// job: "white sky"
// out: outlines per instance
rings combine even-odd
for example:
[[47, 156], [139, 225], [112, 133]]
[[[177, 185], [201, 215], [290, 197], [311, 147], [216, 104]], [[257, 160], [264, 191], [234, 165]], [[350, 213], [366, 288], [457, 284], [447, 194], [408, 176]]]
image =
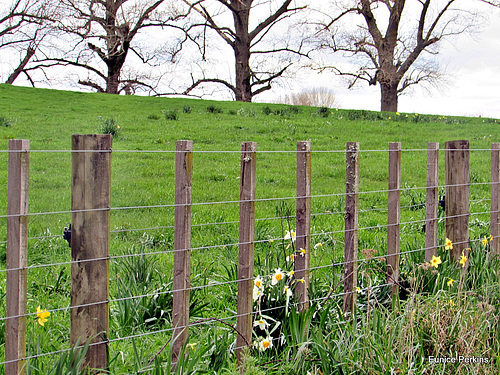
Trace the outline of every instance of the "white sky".
[[[438, 58], [440, 66], [445, 68], [447, 74], [447, 84], [440, 85], [440, 89], [423, 90], [417, 87], [411, 93], [401, 96], [399, 100], [399, 111], [432, 114], [478, 116], [500, 118], [500, 9], [485, 8], [489, 15], [489, 21], [479, 33], [473, 36], [467, 35], [460, 35], [451, 43], [447, 42], [443, 43]], [[322, 87], [326, 86], [335, 92], [340, 108], [380, 110], [380, 97], [379, 86], [359, 85], [356, 89], [348, 90], [347, 85], [343, 80], [331, 74], [320, 74], [302, 70], [293, 78], [284, 83], [286, 87], [276, 87], [271, 91], [263, 93], [255, 98], [259, 102], [267, 101], [272, 102], [279, 96], [291, 91], [300, 91], [310, 86]], [[0, 62], [0, 69], [1, 81], [5, 80], [10, 69], [6, 69]], [[226, 99], [230, 96], [222, 93], [211, 98], [216, 99]], [[0, 4], [5, 4], [7, 0], [0, 0]], [[27, 85], [20, 81], [15, 84]], [[232, 64], [231, 59], [227, 59], [227, 63]], [[66, 89], [75, 89], [69, 86]]]

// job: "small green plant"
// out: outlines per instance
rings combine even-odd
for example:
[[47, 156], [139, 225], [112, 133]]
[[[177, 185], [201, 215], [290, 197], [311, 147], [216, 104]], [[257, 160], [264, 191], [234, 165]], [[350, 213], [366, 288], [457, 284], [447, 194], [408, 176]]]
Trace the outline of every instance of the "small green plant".
[[256, 116], [256, 112], [253, 110], [244, 108], [240, 108], [237, 113], [239, 116], [243, 116], [254, 117]]
[[206, 109], [207, 112], [210, 113], [223, 113], [223, 110], [220, 108], [213, 105], [209, 105]]
[[191, 106], [185, 105], [183, 108], [183, 113], [184, 113], [188, 114], [192, 112]]
[[11, 125], [11, 123], [9, 119], [3, 116], [0, 116], [0, 127], [10, 127]]
[[117, 123], [117, 121], [113, 118], [103, 119], [100, 117], [101, 124], [99, 130], [101, 134], [110, 134], [114, 137], [117, 137], [119, 133], [120, 129], [120, 127]]
[[321, 107], [317, 109], [317, 114], [321, 117], [326, 118], [328, 117], [330, 113], [330, 109], [326, 107]]
[[180, 118], [178, 118], [177, 110], [167, 110], [163, 111], [166, 120], [172, 121], [176, 121]]
[[273, 112], [269, 106], [267, 106], [262, 109], [262, 113], [265, 115], [269, 115], [273, 113]]
[[151, 114], [147, 116], [147, 119], [154, 120], [159, 120], [160, 118], [161, 117], [156, 114]]

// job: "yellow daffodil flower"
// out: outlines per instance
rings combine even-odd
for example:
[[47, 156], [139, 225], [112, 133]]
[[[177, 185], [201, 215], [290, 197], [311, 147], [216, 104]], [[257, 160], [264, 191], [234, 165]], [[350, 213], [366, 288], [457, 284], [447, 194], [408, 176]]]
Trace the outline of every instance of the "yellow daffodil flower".
[[485, 236], [481, 241], [484, 247], [485, 246], [488, 244], [488, 240]]
[[48, 316], [49, 318], [50, 314], [47, 310], [42, 311], [39, 305], [37, 308], [37, 312], [36, 312], [38, 323], [40, 326], [44, 326], [44, 323], [48, 321]]
[[466, 263], [467, 259], [468, 258], [464, 255], [463, 251], [459, 262], [462, 267], [464, 267]]
[[455, 280], [451, 279], [453, 278], [448, 278], [449, 280], [447, 282], [447, 286], [449, 286], [449, 287], [453, 286], [453, 284]]
[[302, 248], [298, 250], [300, 251], [299, 252], [302, 257], [305, 256], [306, 252], [306, 250]]
[[437, 257], [433, 255], [431, 260], [430, 262], [430, 266], [433, 267], [438, 268], [438, 265], [442, 263], [440, 256]]
[[445, 244], [445, 250], [449, 250], [453, 249], [453, 245], [451, 240], [447, 238], [446, 237]]

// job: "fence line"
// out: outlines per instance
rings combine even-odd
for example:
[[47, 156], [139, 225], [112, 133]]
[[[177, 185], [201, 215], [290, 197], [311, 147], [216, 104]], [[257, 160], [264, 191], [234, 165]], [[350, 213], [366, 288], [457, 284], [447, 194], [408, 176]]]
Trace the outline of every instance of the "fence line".
[[[188, 250], [188, 249], [180, 249], [178, 250], [167, 250], [129, 254], [115, 255], [110, 255], [106, 257], [95, 258], [80, 260], [78, 262], [83, 263], [87, 262], [118, 259], [146, 255], [175, 254], [175, 252]], [[78, 261], [68, 261], [63, 262], [44, 264], [39, 264], [30, 266], [7, 269], [0, 269], [0, 272], [6, 272], [10, 270], [26, 270], [49, 267], [51, 266], [70, 265]], [[191, 250], [208, 250], [223, 247], [237, 246], [248, 243], [235, 242], [237, 243], [219, 244], [206, 246], [194, 247], [188, 248]], [[483, 215], [491, 213], [491, 211], [483, 211], [481, 212], [475, 212], [468, 214], [463, 214], [451, 216], [444, 216], [439, 219], [463, 217], [466, 216]], [[343, 233], [350, 231], [345, 229], [310, 234], [310, 237]], [[252, 244], [267, 243], [271, 241], [282, 241], [286, 239], [283, 236], [274, 238], [259, 240], [254, 240]], [[358, 231], [365, 230], [386, 228], [394, 224], [378, 225], [375, 226], [363, 227], [357, 229]], [[412, 224], [425, 223], [427, 219], [420, 219], [404, 222], [400, 222], [399, 225], [407, 225]], [[470, 239], [468, 240], [472, 242], [476, 240]], [[459, 243], [466, 243], [466, 241], [458, 242]], [[492, 213], [498, 213], [498, 211]]]
[[[402, 150], [400, 143], [391, 143], [388, 150], [370, 150], [360, 151], [358, 146], [357, 155], [361, 152], [389, 151], [389, 164], [397, 167], [390, 167], [388, 189], [369, 192], [362, 192], [351, 188], [356, 185], [355, 179], [346, 183], [346, 193], [310, 195], [310, 179], [297, 176], [297, 197], [255, 198], [256, 164], [256, 144], [250, 142], [242, 146], [241, 157], [240, 201], [192, 203], [190, 198], [181, 202], [177, 199], [173, 205], [109, 207], [109, 183], [94, 185], [86, 179], [76, 177], [82, 168], [89, 175], [100, 175], [99, 169], [110, 174], [110, 156], [116, 152], [135, 152], [112, 150], [110, 141], [105, 146], [106, 150], [72, 150], [73, 160], [73, 187], [72, 210], [52, 213], [8, 213], [7, 219], [21, 219], [29, 216], [60, 213], [71, 213], [73, 228], [71, 241], [72, 261], [59, 263], [72, 265], [72, 274], [76, 275], [85, 268], [86, 276], [76, 276], [81, 280], [92, 279], [101, 286], [110, 282], [107, 278], [110, 260], [132, 256], [174, 253], [174, 283], [179, 283], [169, 291], [110, 300], [104, 287], [104, 297], [92, 296], [91, 300], [77, 301], [76, 297], [88, 293], [87, 289], [73, 289], [80, 286], [72, 282], [71, 307], [49, 311], [70, 310], [72, 319], [70, 340], [74, 345], [79, 338], [86, 340], [90, 332], [98, 333], [102, 331], [108, 333], [107, 320], [109, 304], [125, 300], [169, 293], [182, 297], [175, 299], [174, 309], [180, 309], [176, 316], [183, 316], [170, 329], [146, 333], [173, 332], [186, 332], [186, 336], [179, 342], [178, 349], [186, 343], [188, 328], [197, 322], [189, 322], [189, 291], [214, 286], [238, 283], [238, 314], [227, 318], [237, 320], [237, 331], [242, 333], [237, 338], [237, 352], [250, 344], [252, 335], [252, 316], [267, 310], [253, 311], [252, 289], [254, 280], [253, 261], [253, 246], [270, 240], [255, 240], [255, 221], [278, 219], [274, 218], [255, 219], [255, 203], [260, 202], [297, 200], [297, 227], [296, 244], [292, 249], [296, 256], [309, 255], [311, 237], [344, 233], [346, 240], [344, 244], [345, 251], [344, 262], [311, 268], [307, 261], [303, 265], [295, 263], [295, 280], [299, 280], [300, 271], [309, 282], [308, 272], [328, 267], [344, 266], [344, 291], [339, 294], [329, 294], [326, 298], [334, 296], [344, 296], [344, 311], [352, 310], [357, 284], [352, 276], [357, 274], [357, 265], [370, 260], [385, 258], [388, 263], [386, 285], [392, 285], [392, 293], [396, 293], [399, 285], [399, 259], [401, 255], [425, 250], [427, 256], [436, 251], [437, 241], [430, 245], [426, 242], [425, 248], [401, 252], [399, 248], [399, 226], [409, 224], [437, 221], [437, 210], [422, 220], [400, 222], [400, 195], [402, 191], [421, 189], [437, 189], [439, 184], [428, 182], [426, 187], [401, 187], [401, 151], [428, 151], [428, 161], [430, 152], [438, 149], [437, 144], [430, 145], [427, 150]], [[101, 255], [92, 255], [86, 247], [83, 251], [78, 251], [79, 236], [89, 236], [85, 243], [98, 242], [90, 247], [109, 248], [109, 216], [111, 211], [133, 209], [174, 207], [177, 212], [184, 209], [183, 217], [194, 206], [234, 203], [240, 204], [240, 234], [238, 243], [192, 248], [190, 244], [190, 217], [184, 221], [189, 226], [179, 224], [177, 218], [175, 227], [162, 227], [174, 229], [174, 242], [182, 240], [174, 245], [174, 250], [115, 256], [110, 256], [107, 250]], [[498, 144], [493, 144], [492, 149], [479, 149], [483, 151], [491, 151], [492, 163], [492, 183], [472, 183], [468, 180], [452, 179], [459, 173], [450, 171], [468, 170], [468, 155], [471, 150], [466, 141], [447, 142], [446, 147], [446, 208], [458, 202], [459, 210], [447, 210], [445, 216], [447, 237], [452, 238], [455, 247], [461, 248], [477, 240], [470, 240], [467, 235], [461, 238], [450, 229], [457, 220], [468, 223], [469, 216], [490, 213], [492, 233], [498, 229], [498, 163], [495, 158], [498, 153]], [[178, 257], [193, 250], [211, 249], [225, 246], [239, 246], [238, 280], [192, 287], [189, 281], [189, 257]], [[323, 215], [328, 213], [311, 214], [310, 208], [301, 208], [298, 202], [307, 202], [312, 198], [345, 196], [347, 217], [344, 230], [310, 234], [310, 219], [312, 215]], [[388, 224], [359, 228], [356, 223], [359, 213], [373, 210], [360, 210], [350, 203], [362, 194], [388, 193]], [[388, 254], [357, 260], [356, 234], [361, 230], [385, 228], [388, 233]], [[474, 185], [491, 185], [491, 211], [478, 213], [469, 212], [469, 187]], [[91, 344], [92, 349], [86, 360], [86, 366], [94, 368], [106, 368], [105, 351], [108, 344], [125, 338], [113, 339], [101, 339]], [[298, 165], [310, 163], [310, 143], [304, 143], [296, 150]], [[30, 269], [56, 265], [17, 266], [9, 264], [6, 273], [25, 272]], [[307, 296], [307, 287], [297, 293], [300, 308], [306, 308], [311, 301]], [[9, 314], [0, 320], [22, 322], [23, 318], [33, 315], [25, 313]], [[26, 358], [20, 349], [13, 360], [6, 358], [5, 364], [21, 364]], [[184, 155], [193, 153], [192, 149], [179, 149], [175, 151], [157, 151], [176, 153], [177, 160]], [[91, 217], [87, 222], [99, 222], [98, 227], [86, 227], [79, 223], [80, 218]], [[7, 299], [21, 295], [22, 290], [7, 287]], [[83, 309], [87, 315], [77, 324], [72, 323], [79, 318], [72, 312]], [[498, 233], [491, 240], [492, 250], [498, 254]], [[80, 193], [82, 186], [99, 193], [90, 193], [90, 202], [84, 193]], [[73, 136], [74, 145], [80, 139], [82, 143], [89, 142], [88, 136]], [[184, 173], [192, 167], [185, 161], [178, 163]], [[29, 156], [30, 152], [16, 150], [9, 155]], [[463, 145], [458, 147], [465, 156], [460, 158], [458, 163], [454, 159], [458, 153], [456, 144]], [[345, 152], [347, 164], [353, 150], [319, 152]], [[92, 272], [107, 275], [100, 283]], [[92, 203], [94, 195], [101, 195], [106, 198], [103, 204], [102, 199]], [[176, 178], [176, 187], [191, 185]], [[454, 190], [467, 197], [466, 205], [461, 197], [455, 197]], [[427, 195], [427, 204], [438, 201], [435, 193], [430, 199]], [[292, 151], [258, 151], [262, 153], [292, 153]], [[89, 328], [90, 321], [99, 321], [100, 326]], [[7, 240], [8, 254], [12, 254], [12, 245]], [[225, 223], [198, 224], [198, 226], [229, 224]], [[105, 267], [105, 271], [96, 271], [94, 267]], [[242, 365], [242, 356], [238, 354], [238, 364]], [[275, 239], [284, 241], [290, 238], [283, 237]], [[79, 204], [79, 195], [85, 203]], [[94, 235], [100, 229], [103, 235]], [[297, 167], [298, 172], [304, 172], [301, 167]], [[28, 237], [24, 234], [22, 238], [26, 242]], [[214, 153], [219, 151], [196, 151]], [[174, 350], [174, 357], [180, 352]], [[347, 165], [347, 178], [350, 169]], [[50, 152], [40, 150], [32, 152]], [[304, 156], [306, 161], [300, 162]], [[285, 308], [279, 306], [272, 309]]]

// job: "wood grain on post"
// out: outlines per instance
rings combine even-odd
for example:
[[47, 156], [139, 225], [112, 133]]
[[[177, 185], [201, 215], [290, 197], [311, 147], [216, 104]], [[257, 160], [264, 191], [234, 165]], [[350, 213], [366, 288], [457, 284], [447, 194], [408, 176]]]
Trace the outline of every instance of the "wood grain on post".
[[427, 159], [427, 180], [426, 203], [425, 239], [426, 243], [425, 257], [425, 261], [431, 261], [433, 254], [435, 257], [437, 250], [437, 235], [438, 213], [438, 206], [439, 198], [438, 194], [439, 176], [438, 172], [439, 166], [439, 143], [429, 142], [428, 144]]
[[445, 162], [445, 229], [446, 237], [452, 241], [453, 245], [451, 252], [451, 259], [456, 262], [460, 259], [462, 252], [466, 253], [466, 249], [469, 248], [469, 191], [470, 175], [469, 152], [469, 140], [446, 141]]
[[343, 308], [345, 312], [353, 312], [356, 304], [357, 297], [356, 293], [357, 283], [358, 240], [359, 185], [359, 154], [360, 146], [359, 142], [348, 142], [346, 146], [346, 187], [345, 210], [345, 236], [344, 259], [344, 297]]
[[182, 140], [177, 142], [176, 164], [175, 211], [174, 248], [174, 268], [173, 291], [173, 303], [172, 322], [174, 330], [173, 334], [174, 340], [172, 354], [175, 363], [187, 341], [188, 335], [190, 296], [190, 264], [191, 230], [192, 178], [193, 168], [193, 141], [189, 140]]
[[108, 368], [107, 339], [109, 332], [109, 259], [110, 199], [111, 161], [112, 135], [72, 135], [72, 209], [71, 246], [72, 259], [71, 276], [71, 328], [70, 339], [71, 345], [83, 344], [89, 340], [93, 345], [89, 347], [84, 363], [85, 367], [92, 369], [104, 369]]
[[239, 368], [243, 371], [245, 349], [251, 344], [252, 340], [253, 314], [252, 316], [253, 304], [254, 252], [255, 212], [256, 184], [256, 158], [257, 142], [242, 142], [241, 163], [240, 192], [240, 212], [239, 235], [238, 281], [237, 320], [236, 328], [239, 333], [237, 336], [236, 347], [237, 363]]
[[392, 284], [392, 295], [397, 294], [399, 290], [398, 286], [399, 278], [400, 246], [400, 211], [401, 177], [401, 142], [389, 143], [389, 163], [388, 206], [388, 226], [387, 245], [388, 249], [387, 260], [387, 282]]
[[490, 244], [493, 254], [500, 256], [500, 207], [500, 143], [492, 143], [491, 162], [491, 214], [490, 221], [491, 235], [493, 238]]
[[9, 140], [8, 181], [7, 251], [6, 258], [7, 273], [6, 278], [6, 312], [5, 335], [5, 374], [26, 374], [26, 361], [21, 359], [26, 356], [26, 323], [27, 287], [27, 257], [28, 207], [29, 173], [29, 153], [30, 145], [29, 140]]
[[[309, 297], [308, 292], [310, 281], [310, 230], [311, 208], [311, 141], [302, 141], [297, 143], [297, 191], [296, 214], [296, 250], [294, 265], [294, 276], [296, 280], [301, 280], [304, 282], [297, 282], [295, 288], [295, 295], [299, 303], [299, 311], [309, 308]], [[303, 248], [305, 252], [301, 251]]]

